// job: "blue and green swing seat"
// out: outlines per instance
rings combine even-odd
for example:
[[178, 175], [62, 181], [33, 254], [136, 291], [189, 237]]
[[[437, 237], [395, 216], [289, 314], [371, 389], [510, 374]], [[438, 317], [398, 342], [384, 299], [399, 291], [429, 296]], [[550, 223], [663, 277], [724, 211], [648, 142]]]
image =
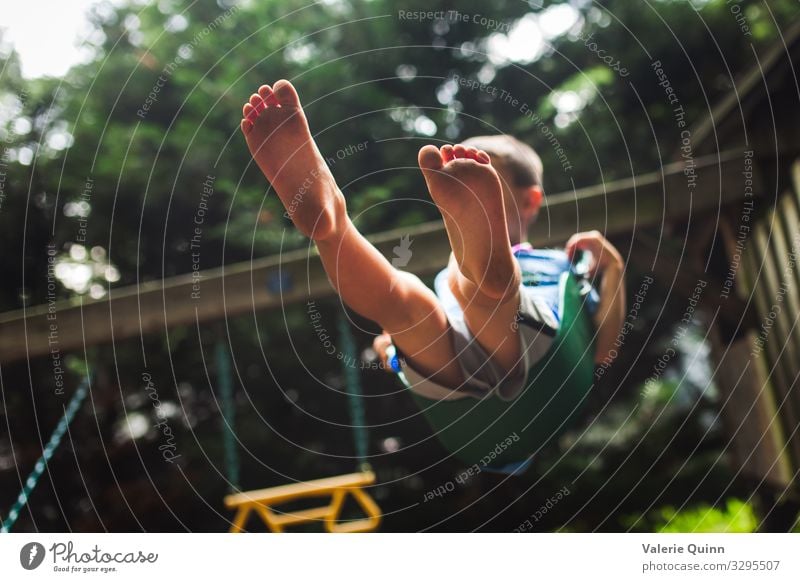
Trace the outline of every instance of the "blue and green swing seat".
[[[585, 401], [593, 384], [594, 366], [593, 329], [582, 292], [583, 281], [572, 271], [565, 271], [559, 276], [559, 295], [561, 303], [561, 322], [553, 344], [541, 360], [530, 369], [528, 383], [516, 398], [507, 402], [493, 394], [480, 399], [468, 398], [446, 401], [430, 399], [413, 392], [403, 374], [398, 374], [425, 416], [437, 438], [454, 457], [470, 466], [477, 464], [485, 469], [514, 474], [524, 471], [533, 455], [569, 427]], [[518, 440], [508, 438], [516, 433]], [[487, 455], [492, 461], [486, 462]]]

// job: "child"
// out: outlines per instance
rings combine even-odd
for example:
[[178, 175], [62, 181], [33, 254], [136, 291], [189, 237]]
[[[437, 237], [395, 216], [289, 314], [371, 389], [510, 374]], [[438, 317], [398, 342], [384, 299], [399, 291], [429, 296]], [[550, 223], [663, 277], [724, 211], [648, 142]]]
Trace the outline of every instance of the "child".
[[[254, 159], [279, 196], [297, 229], [315, 241], [324, 267], [336, 291], [351, 309], [381, 325], [385, 333], [376, 340], [376, 347], [383, 356], [390, 342], [403, 354], [405, 375], [415, 392], [436, 400], [480, 397], [496, 390], [500, 398], [511, 399], [525, 386], [527, 368], [548, 350], [559, 321], [557, 302], [546, 294], [530, 293], [522, 278], [548, 273], [523, 273], [520, 264], [524, 255], [558, 263], [566, 259], [555, 251], [535, 251], [525, 242], [528, 228], [538, 215], [543, 198], [541, 161], [531, 148], [509, 136], [476, 137], [458, 146], [423, 146], [417, 158], [432, 197], [441, 212], [452, 250], [448, 267], [437, 278], [436, 295], [414, 275], [396, 269], [357, 231], [346, 212], [345, 200], [312, 137], [295, 88], [283, 79], [271, 86], [263, 84], [244, 106], [241, 128]], [[607, 361], [624, 317], [623, 262], [618, 252], [599, 232], [576, 233], [567, 243], [566, 252], [571, 259], [578, 250], [591, 252], [590, 276], [603, 276], [594, 321], [597, 328], [595, 362]]]

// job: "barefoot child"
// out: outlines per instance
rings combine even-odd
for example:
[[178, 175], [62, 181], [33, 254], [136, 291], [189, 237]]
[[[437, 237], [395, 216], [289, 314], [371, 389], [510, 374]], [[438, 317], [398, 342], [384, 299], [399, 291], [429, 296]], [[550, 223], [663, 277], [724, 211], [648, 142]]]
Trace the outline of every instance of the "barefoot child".
[[[593, 319], [596, 327], [594, 362], [606, 361], [624, 317], [623, 261], [614, 247], [598, 232], [575, 234], [567, 243], [566, 254], [559, 251], [535, 251], [526, 241], [527, 228], [536, 219], [542, 202], [542, 168], [538, 156], [526, 145], [508, 136], [477, 137], [460, 145], [423, 146], [417, 158], [432, 198], [441, 212], [452, 249], [449, 265], [436, 279], [436, 294], [415, 276], [394, 268], [356, 229], [347, 214], [345, 200], [312, 137], [294, 86], [282, 79], [271, 86], [263, 84], [244, 106], [241, 128], [254, 159], [279, 196], [297, 229], [315, 241], [324, 267], [336, 291], [350, 308], [381, 326], [385, 332], [375, 343], [381, 354], [390, 342], [403, 354], [405, 374], [413, 391], [435, 400], [453, 400], [497, 394], [503, 400], [511, 400], [525, 387], [528, 368], [548, 350], [559, 324], [558, 297], [546, 289], [548, 280], [569, 266], [568, 260], [579, 251], [591, 252], [589, 275], [603, 277]], [[526, 264], [537, 265], [535, 272], [524, 271]]]
[[[597, 332], [595, 340], [595, 362], [608, 364], [613, 358], [613, 344], [624, 318], [623, 261], [616, 249], [597, 231], [574, 234], [566, 244], [566, 253], [550, 250], [534, 250], [527, 240], [528, 228], [536, 221], [543, 199], [541, 161], [533, 149], [509, 135], [470, 137], [462, 145], [488, 154], [501, 182], [505, 221], [512, 253], [522, 272], [522, 284], [511, 302], [518, 307], [517, 318], [524, 324], [519, 326], [523, 355], [512, 349], [512, 360], [526, 363], [527, 369], [547, 350], [560, 321], [558, 288], [555, 284], [560, 272], [569, 268], [566, 261], [573, 259], [579, 251], [589, 251], [592, 260], [587, 275], [591, 278], [602, 277], [600, 298], [593, 291], [587, 298]], [[462, 299], [450, 291], [453, 264], [451, 259], [451, 265], [436, 278], [435, 288], [448, 313], [452, 328], [462, 329], [463, 333], [456, 335], [457, 350], [462, 362], [474, 355], [476, 360], [473, 366], [482, 366], [486, 358], [474, 343], [484, 347], [479, 337], [471, 331], [476, 326], [484, 327], [497, 321], [498, 312], [492, 312], [482, 318], [482, 313], [469, 304], [462, 308]], [[517, 381], [506, 377], [502, 367], [488, 383], [497, 385], [500, 397], [511, 398], [526, 384], [524, 375], [517, 375]], [[425, 390], [431, 384], [418, 377], [412, 366], [405, 376], [412, 378], [417, 392], [435, 399], [437, 390]], [[384, 333], [376, 338], [373, 347], [387, 366], [386, 349], [393, 344], [390, 334]], [[515, 345], [512, 334], [503, 335], [499, 341]], [[486, 377], [489, 370], [482, 370], [471, 376], [472, 384], [477, 377]], [[484, 385], [483, 393], [492, 387]], [[462, 396], [450, 394], [449, 399]], [[491, 368], [491, 362], [483, 368]], [[502, 333], [508, 329], [501, 326]]]

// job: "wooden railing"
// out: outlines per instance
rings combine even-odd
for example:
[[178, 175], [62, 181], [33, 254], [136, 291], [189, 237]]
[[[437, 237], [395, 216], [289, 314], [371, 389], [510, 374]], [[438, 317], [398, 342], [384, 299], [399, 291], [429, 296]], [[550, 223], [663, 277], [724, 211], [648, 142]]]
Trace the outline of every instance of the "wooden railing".
[[[333, 290], [313, 248], [306, 249], [200, 272], [199, 280], [190, 274], [111, 290], [106, 298], [97, 300], [79, 298], [0, 314], [0, 363], [43, 356], [51, 352], [54, 325], [57, 349], [62, 353], [155, 333], [165, 333], [174, 326], [192, 326], [227, 317], [256, 312], [332, 295]], [[698, 185], [693, 195], [687, 189], [683, 162], [665, 166], [659, 171], [609, 183], [546, 196], [540, 217], [531, 233], [531, 241], [537, 245], [561, 244], [572, 234], [580, 230], [597, 229], [609, 235], [652, 227], [661, 228], [662, 224], [716, 208], [741, 198], [741, 189], [738, 180], [741, 152], [737, 152], [697, 159], [695, 165]], [[450, 251], [447, 238], [440, 221], [383, 233], [369, 238], [387, 257], [403, 235], [414, 240], [414, 254], [406, 269], [418, 275], [431, 274], [445, 265]]]

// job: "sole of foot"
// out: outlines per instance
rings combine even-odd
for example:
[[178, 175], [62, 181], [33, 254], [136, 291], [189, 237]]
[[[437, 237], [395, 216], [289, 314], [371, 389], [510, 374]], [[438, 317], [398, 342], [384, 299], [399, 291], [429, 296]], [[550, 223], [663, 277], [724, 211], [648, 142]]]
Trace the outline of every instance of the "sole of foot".
[[461, 145], [437, 147], [428, 144], [419, 151], [418, 161], [431, 195], [442, 214], [453, 252], [461, 274], [474, 284], [483, 295], [495, 299], [501, 299], [516, 291], [517, 280], [516, 267], [510, 247], [501, 183], [488, 155], [483, 151]]
[[344, 197], [339, 190], [329, 169], [314, 141], [296, 90], [289, 81], [279, 80], [272, 86], [263, 84], [243, 107], [241, 129], [254, 160], [274, 189], [286, 209], [287, 214], [301, 233], [315, 240], [322, 240], [331, 236], [336, 232], [345, 213]]

